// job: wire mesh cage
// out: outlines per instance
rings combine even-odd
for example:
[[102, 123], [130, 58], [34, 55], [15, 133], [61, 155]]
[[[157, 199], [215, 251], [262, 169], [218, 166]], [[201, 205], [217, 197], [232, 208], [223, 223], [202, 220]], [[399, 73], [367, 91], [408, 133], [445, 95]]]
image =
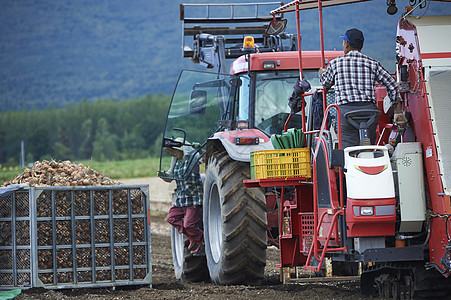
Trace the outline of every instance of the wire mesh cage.
[[51, 289], [64, 288], [116, 286], [125, 285], [151, 285], [151, 245], [149, 211], [149, 186], [119, 186], [66, 187], [33, 187], [15, 191], [9, 196], [0, 198], [0, 289], [42, 287]]
[[31, 268], [31, 223], [29, 199], [29, 195], [28, 191], [17, 191], [0, 198], [0, 287], [6, 286], [13, 287], [18, 286], [27, 287], [31, 287], [32, 275]]

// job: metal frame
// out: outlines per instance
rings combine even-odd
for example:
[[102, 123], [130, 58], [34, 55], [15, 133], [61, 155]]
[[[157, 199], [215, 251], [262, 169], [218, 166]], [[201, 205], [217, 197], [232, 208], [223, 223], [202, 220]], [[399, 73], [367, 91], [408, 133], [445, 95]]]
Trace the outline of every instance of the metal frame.
[[[271, 5], [283, 5], [283, 2], [247, 3], [202, 4], [180, 4], [180, 19], [182, 22], [182, 45], [183, 57], [197, 57], [200, 53], [196, 53], [197, 49], [189, 49], [185, 44], [185, 36], [193, 36], [193, 44], [198, 43], [212, 44], [215, 42], [222, 42], [225, 50], [223, 54], [226, 59], [237, 58], [246, 53], [240, 48], [235, 47], [238, 44], [242, 44], [244, 35], [254, 34], [261, 35], [261, 37], [255, 38], [255, 42], [264, 45], [267, 43], [266, 32], [269, 22], [275, 19], [280, 20], [280, 17], [275, 18], [272, 16], [259, 16], [259, 7]], [[201, 17], [191, 17], [186, 15], [185, 8], [194, 8], [205, 9], [205, 14]], [[221, 7], [223, 11], [231, 11], [228, 17], [215, 17], [211, 16], [211, 7]], [[237, 16], [236, 9], [242, 7], [253, 8], [253, 16], [250, 13], [245, 16]], [[228, 26], [224, 26], [224, 24], [243, 24], [244, 26], [232, 28]], [[192, 25], [192, 27], [187, 27], [187, 25]], [[255, 25], [248, 25], [252, 23]]]
[[[25, 288], [32, 288], [32, 267], [31, 262], [33, 249], [32, 244], [33, 239], [32, 235], [31, 222], [32, 211], [31, 207], [26, 208], [18, 213], [18, 203], [25, 205], [29, 205], [29, 197], [26, 191], [21, 190], [13, 192], [8, 196], [3, 197], [0, 201], [1, 208], [0, 217], [1, 230], [0, 235], [0, 240], [3, 244], [0, 244], [1, 259], [0, 270], [0, 289], [12, 289], [18, 286]], [[18, 229], [16, 226], [20, 222], [27, 222], [28, 232], [23, 232], [23, 240], [21, 244], [18, 240]], [[18, 264], [18, 254], [24, 260], [23, 264]], [[4, 234], [6, 230], [10, 229], [10, 236]], [[22, 253], [28, 251], [27, 256]], [[20, 197], [17, 195], [25, 195]]]
[[[128, 285], [152, 285], [151, 240], [149, 190], [148, 185], [125, 185], [123, 186], [94, 186], [72, 187], [32, 187], [16, 191], [11, 195], [11, 218], [0, 218], [0, 222], [9, 219], [12, 223], [12, 230], [11, 234], [12, 246], [0, 246], [0, 250], [12, 250], [13, 268], [9, 270], [0, 270], [0, 274], [14, 274], [14, 280], [12, 285], [0, 285], [0, 290], [22, 288], [40, 287], [51, 289], [83, 288], [90, 287], [110, 287]], [[15, 241], [16, 233], [15, 223], [19, 220], [29, 221], [30, 237], [30, 244], [26, 246], [17, 246]], [[15, 199], [17, 194], [28, 192], [29, 217], [16, 217]], [[108, 220], [109, 224], [108, 233], [109, 243], [96, 243], [96, 224], [97, 220]], [[51, 222], [51, 245], [39, 245], [38, 223]], [[58, 192], [70, 196], [70, 216], [57, 215]], [[103, 192], [108, 194], [108, 209], [107, 214], [95, 214], [96, 192]], [[60, 222], [70, 222], [70, 244], [64, 243], [58, 243], [57, 236], [58, 230], [56, 225]], [[89, 208], [83, 208], [90, 213], [76, 215], [76, 196], [78, 192], [87, 193], [89, 197]], [[30, 249], [29, 269], [17, 269], [16, 249]], [[83, 231], [90, 239], [90, 243], [77, 244], [77, 221], [84, 221], [90, 224], [88, 231]], [[51, 202], [51, 216], [39, 216], [37, 202], [42, 196], [49, 197]], [[127, 210], [118, 215], [114, 212], [116, 200], [115, 195], [119, 190], [126, 194]], [[41, 250], [48, 250], [52, 256], [52, 268], [48, 269], [40, 268], [37, 254]], [[127, 231], [122, 233], [127, 236], [128, 242], [115, 242], [115, 221], [122, 221], [126, 224]], [[96, 250], [100, 248], [109, 248], [109, 266], [96, 266]], [[90, 249], [90, 266], [80, 267], [77, 261], [77, 252], [81, 249]], [[63, 268], [59, 267], [57, 253], [65, 250], [72, 253], [70, 267]], [[115, 252], [119, 247], [128, 251], [128, 263], [120, 266], [116, 265]], [[133, 229], [134, 221], [143, 224], [142, 231], [142, 241], [133, 241], [134, 234]], [[18, 284], [16, 276], [19, 273], [30, 273], [31, 282], [27, 284]], [[98, 272], [111, 272], [111, 278], [101, 281], [96, 278]], [[91, 280], [81, 281], [77, 272], [91, 272]], [[116, 270], [128, 270], [127, 279], [116, 278]], [[143, 247], [142, 258], [135, 257], [134, 253], [135, 247]], [[66, 274], [70, 280], [63, 282], [58, 282], [58, 274]], [[48, 274], [52, 279], [51, 283], [43, 282], [40, 277], [44, 274]], [[138, 269], [142, 269], [144, 273], [136, 280], [134, 271]], [[140, 203], [133, 201], [132, 196], [139, 197]], [[135, 264], [136, 259], [141, 259], [141, 264]]]

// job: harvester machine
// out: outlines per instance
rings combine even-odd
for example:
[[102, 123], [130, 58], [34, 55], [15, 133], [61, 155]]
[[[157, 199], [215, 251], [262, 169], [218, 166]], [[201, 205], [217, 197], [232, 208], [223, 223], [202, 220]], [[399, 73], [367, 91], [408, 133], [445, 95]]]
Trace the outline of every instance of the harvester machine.
[[[312, 174], [279, 178], [271, 177], [268, 170], [278, 168], [267, 163], [259, 167], [266, 168], [266, 176], [244, 181], [247, 187], [277, 186], [282, 188], [282, 196], [287, 185], [295, 189], [294, 197], [281, 201], [279, 237], [282, 268], [301, 266], [305, 269], [329, 276], [360, 276], [361, 292], [366, 295], [400, 299], [451, 297], [451, 229], [450, 225], [451, 207], [450, 201], [451, 189], [450, 115], [451, 75], [451, 39], [447, 38], [451, 28], [451, 16], [414, 16], [420, 7], [426, 7], [426, 1], [420, 1], [413, 7], [409, 7], [399, 20], [393, 52], [397, 59], [395, 75], [401, 92], [403, 110], [408, 120], [408, 124], [394, 124], [384, 87], [376, 87], [378, 125], [376, 145], [369, 145], [366, 132], [371, 113], [355, 111], [345, 115], [360, 131], [361, 145], [341, 149], [339, 106], [332, 104], [325, 109], [321, 129], [310, 131], [306, 123], [302, 132], [313, 137], [313, 143], [303, 145], [311, 150], [311, 162]], [[295, 11], [300, 33], [299, 16], [303, 10], [317, 8], [319, 12], [321, 49], [323, 53], [322, 7], [366, 1], [322, 1], [296, 0], [270, 12], [275, 16]], [[280, 158], [295, 149], [284, 149], [271, 152], [253, 152], [253, 156], [279, 157], [278, 166], [287, 163]], [[387, 1], [388, 13], [392, 12], [396, 1]], [[336, 123], [329, 121], [335, 112]], [[293, 163], [292, 168], [296, 170], [299, 166]], [[302, 62], [303, 52], [298, 51]], [[288, 274], [283, 279], [290, 279]]]
[[[414, 16], [426, 3], [421, 1], [399, 19], [393, 55], [397, 56], [396, 75], [402, 97], [403, 110], [408, 119], [408, 124], [394, 124], [392, 111], [388, 109], [385, 89], [379, 86], [375, 91], [379, 110], [376, 146], [368, 144], [342, 149], [340, 133], [340, 107], [334, 104], [334, 91], [322, 92], [324, 111], [321, 126], [316, 126], [313, 101], [318, 101], [316, 90], [321, 91], [317, 70], [344, 52], [324, 50], [322, 14], [322, 7], [367, 1], [349, 0], [297, 0], [289, 3], [181, 5], [180, 15], [183, 26], [183, 55], [215, 71], [182, 71], [173, 94], [164, 132], [159, 177], [172, 178], [166, 171], [171, 161], [163, 149], [189, 145], [194, 149], [187, 157], [192, 167], [205, 160], [205, 177], [202, 226], [204, 231], [205, 255], [193, 255], [188, 251], [186, 239], [174, 230], [171, 235], [175, 274], [178, 279], [195, 281], [208, 278], [216, 284], [255, 284], [263, 280], [267, 244], [279, 247], [282, 279], [285, 283], [290, 277], [289, 268], [300, 267], [320, 275], [360, 277], [362, 294], [391, 298], [415, 298], [423, 296], [449, 296], [451, 265], [450, 189], [451, 181], [450, 127], [451, 61], [451, 16]], [[319, 9], [321, 50], [317, 51], [301, 51], [300, 14], [305, 9]], [[299, 77], [309, 81], [313, 92], [304, 93], [301, 111], [292, 115], [287, 101], [292, 93], [294, 84]], [[296, 11], [297, 35], [284, 33], [286, 22], [282, 15]], [[364, 139], [368, 117], [363, 113], [352, 113], [347, 116], [360, 128]], [[273, 146], [286, 137], [299, 136], [298, 144], [288, 142]], [[388, 13], [393, 12], [397, 1], [391, 0], [387, 2]], [[274, 6], [269, 17], [261, 5]], [[226, 66], [228, 59], [233, 60], [229, 70]], [[192, 37], [191, 47], [184, 43]]]

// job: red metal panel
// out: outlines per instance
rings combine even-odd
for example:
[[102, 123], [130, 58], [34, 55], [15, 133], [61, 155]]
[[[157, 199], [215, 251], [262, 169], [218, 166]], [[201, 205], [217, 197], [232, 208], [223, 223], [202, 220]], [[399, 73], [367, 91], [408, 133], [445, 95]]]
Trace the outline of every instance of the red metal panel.
[[287, 178], [277, 178], [257, 179], [253, 179], [243, 180], [244, 186], [248, 188], [257, 187], [270, 187], [295, 186], [305, 184], [307, 179], [303, 177], [289, 177]]
[[451, 52], [440, 52], [436, 53], [422, 53], [421, 55], [422, 59], [432, 59], [447, 58], [451, 58]]
[[396, 126], [393, 125], [389, 115], [384, 113], [384, 99], [387, 95], [385, 87], [380, 85], [376, 85], [376, 89], [375, 94], [377, 101], [377, 108], [383, 113], [379, 116], [378, 125], [376, 130], [377, 136], [377, 145], [385, 145], [389, 144], [389, 138], [391, 133], [393, 129], [396, 129]]
[[275, 212], [267, 213], [267, 217], [268, 227], [273, 228], [277, 228], [278, 226], [278, 213], [277, 211]]
[[[410, 88], [412, 92], [406, 93], [406, 110], [411, 113], [412, 122], [410, 122], [413, 128], [417, 141], [422, 143], [425, 166], [425, 171], [430, 194], [430, 201], [427, 208], [432, 208], [435, 213], [451, 213], [451, 207], [443, 202], [443, 196], [438, 196], [438, 194], [443, 192], [443, 188], [440, 175], [437, 152], [434, 137], [434, 132], [432, 126], [427, 93], [424, 81], [420, 56], [420, 48], [417, 40], [416, 29], [414, 25], [407, 21], [400, 21], [397, 35], [402, 36], [405, 41], [404, 46], [400, 45], [399, 54], [403, 60], [403, 64], [409, 67]], [[409, 51], [409, 45], [413, 45], [413, 50]]]
[[[263, 61], [277, 61], [281, 64], [276, 66], [275, 70], [294, 70], [298, 69], [298, 52], [294, 51], [288, 51], [284, 52], [275, 52], [257, 53], [251, 54], [251, 71], [263, 71]], [[302, 51], [302, 59], [303, 69], [317, 69], [321, 67], [321, 51]], [[246, 61], [244, 55], [233, 62], [231, 68], [230, 73], [235, 74], [247, 72], [248, 68], [248, 62]], [[325, 51], [325, 58], [329, 61], [339, 56], [343, 55], [343, 51]]]
[[297, 199], [302, 199], [298, 202], [299, 208], [301, 213], [308, 212], [313, 212], [313, 185], [309, 184], [305, 184], [297, 186], [296, 185], [296, 189]]
[[279, 215], [279, 211], [277, 207], [277, 195], [275, 194], [266, 194], [267, 217], [267, 221], [268, 231], [272, 228], [278, 228]]
[[340, 245], [337, 222], [336, 224], [332, 222], [334, 214], [332, 212], [336, 213], [335, 212], [335, 211], [329, 208], [319, 208], [318, 210], [318, 214], [319, 216], [324, 215], [323, 219], [319, 226], [320, 226], [318, 230], [318, 241], [323, 245], [327, 238], [327, 235], [329, 231], [330, 231], [332, 226], [334, 226], [331, 232], [330, 240], [329, 242], [329, 246], [336, 247]]
[[443, 58], [450, 57], [451, 53], [447, 52], [443, 53], [422, 53], [417, 39], [416, 28], [412, 23], [400, 20], [397, 31], [399, 54], [402, 65], [407, 65], [409, 69], [410, 89], [411, 91], [405, 94], [406, 106], [406, 110], [410, 112], [412, 120], [410, 123], [413, 127], [416, 140], [422, 143], [425, 169], [425, 182], [429, 195], [427, 204], [427, 208], [434, 210], [430, 222], [429, 255], [430, 261], [441, 267], [440, 259], [444, 256], [447, 240], [443, 215], [451, 213], [450, 201], [448, 196], [443, 195], [443, 187], [441, 179], [434, 133], [431, 120], [430, 107], [426, 88], [424, 80], [423, 67], [420, 58]]
[[296, 238], [288, 239], [280, 238], [280, 245], [281, 267], [292, 267], [304, 265], [306, 261], [307, 256], [305, 256], [300, 250], [298, 241], [300, 236], [296, 236]]
[[284, 201], [282, 219], [281, 221], [283, 228], [279, 229], [282, 233], [279, 240], [281, 260], [281, 263], [284, 268], [288, 266], [292, 267], [300, 265], [305, 263], [306, 257], [302, 252], [300, 240], [302, 240], [301, 224], [299, 214], [300, 207], [299, 204], [301, 200], [295, 196], [294, 199]]
[[396, 202], [395, 198], [383, 199], [361, 200], [347, 198], [346, 221], [348, 228], [347, 233], [348, 237], [384, 236], [393, 236], [395, 233], [395, 228], [396, 214], [394, 210], [392, 215], [386, 215], [378, 216], [374, 215], [370, 216], [356, 216], [354, 213], [354, 207], [370, 206], [373, 207], [376, 212], [376, 206], [387, 206], [391, 205], [395, 206]]

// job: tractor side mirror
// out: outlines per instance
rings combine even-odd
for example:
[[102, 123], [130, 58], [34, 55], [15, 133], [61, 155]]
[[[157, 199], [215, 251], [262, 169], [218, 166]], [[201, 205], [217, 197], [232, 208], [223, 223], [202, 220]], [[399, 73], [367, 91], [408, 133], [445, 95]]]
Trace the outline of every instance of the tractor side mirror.
[[172, 139], [168, 138], [163, 138], [163, 147], [171, 148], [176, 147], [182, 147], [184, 143], [185, 142], [176, 141]]
[[240, 87], [242, 85], [242, 81], [239, 77], [235, 77], [229, 80], [230, 85], [237, 87]]
[[204, 90], [192, 90], [190, 94], [189, 103], [189, 113], [193, 115], [200, 115], [205, 113], [206, 109], [207, 96], [207, 92]]
[[280, 33], [285, 29], [287, 24], [287, 20], [286, 19], [283, 19], [279, 20], [272, 20], [268, 26], [266, 30], [266, 34], [269, 35], [276, 35]]
[[331, 165], [335, 167], [335, 166], [340, 167], [344, 167], [344, 150], [342, 149], [334, 149], [333, 151], [332, 149]]

